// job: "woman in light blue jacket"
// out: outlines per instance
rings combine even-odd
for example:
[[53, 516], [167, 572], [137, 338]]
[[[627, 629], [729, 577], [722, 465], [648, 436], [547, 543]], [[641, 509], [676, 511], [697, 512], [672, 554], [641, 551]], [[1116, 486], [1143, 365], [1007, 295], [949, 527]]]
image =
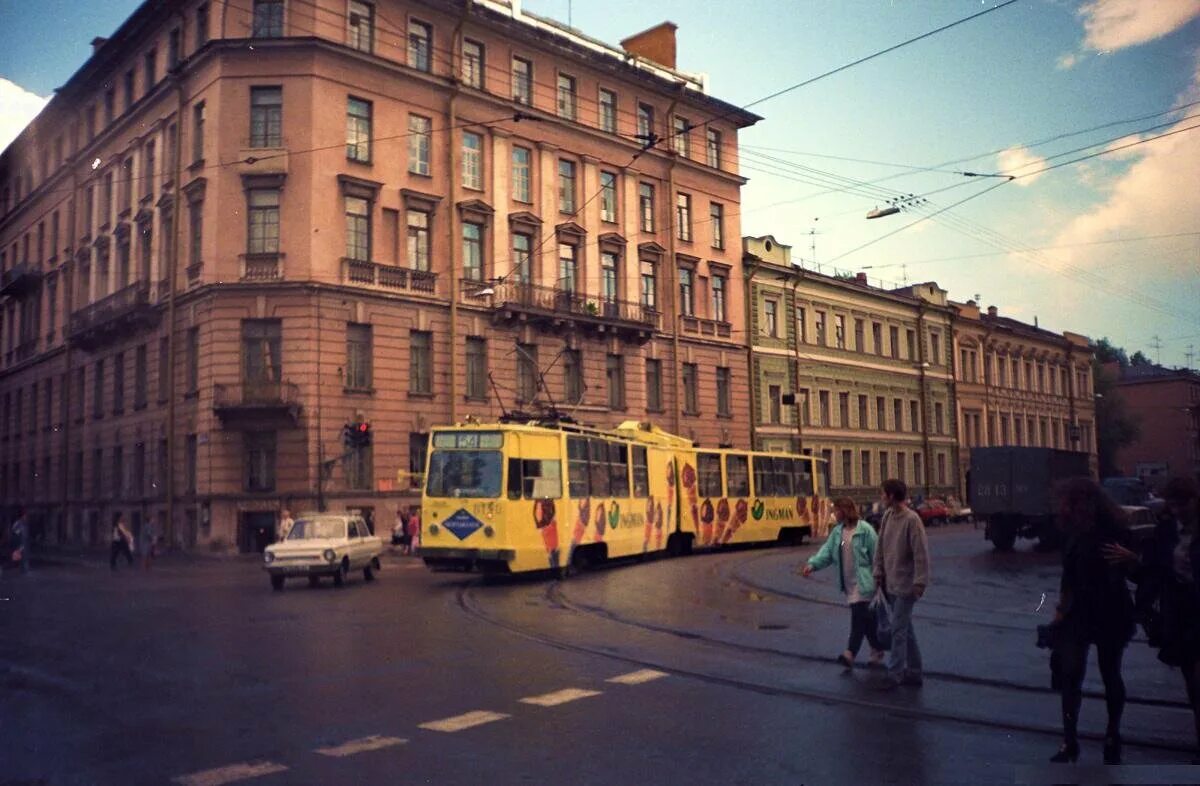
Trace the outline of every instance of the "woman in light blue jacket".
[[867, 521], [860, 519], [857, 507], [851, 499], [843, 497], [833, 501], [837, 522], [821, 549], [807, 561], [800, 573], [807, 578], [815, 571], [833, 565], [837, 567], [840, 588], [847, 597], [851, 613], [851, 627], [847, 649], [836, 658], [838, 662], [850, 670], [865, 636], [872, 650], [869, 662], [871, 666], [881, 665], [884, 653], [876, 635], [876, 624], [869, 603], [875, 592], [875, 584], [872, 569], [878, 535]]

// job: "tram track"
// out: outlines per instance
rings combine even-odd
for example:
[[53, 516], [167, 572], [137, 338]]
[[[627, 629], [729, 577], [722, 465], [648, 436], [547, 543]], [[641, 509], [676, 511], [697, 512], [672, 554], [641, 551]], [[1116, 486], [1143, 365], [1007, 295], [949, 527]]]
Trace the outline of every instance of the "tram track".
[[[561, 650], [588, 654], [646, 668], [654, 668], [707, 683], [761, 694], [834, 704], [939, 723], [962, 723], [981, 728], [1049, 736], [1058, 739], [1062, 732], [1058, 724], [1021, 723], [960, 712], [939, 710], [791, 685], [771, 684], [746, 678], [715, 674], [710, 670], [685, 666], [670, 660], [622, 650], [618, 646], [581, 642], [506, 618], [488, 610], [478, 594], [481, 589], [494, 589], [496, 585], [475, 579], [456, 590], [456, 603], [465, 614], [479, 621], [521, 637]], [[526, 598], [522, 604], [526, 614], [530, 605], [548, 605], [557, 611], [661, 636], [668, 636], [734, 654], [750, 654], [830, 667], [828, 658], [769, 647], [731, 642], [700, 633], [649, 622], [629, 619], [599, 607], [591, 607], [572, 600], [563, 592], [563, 581], [552, 580], [540, 586], [537, 601]], [[1019, 683], [950, 673], [926, 672], [926, 680], [987, 688], [1015, 694], [1036, 694], [1050, 700], [1058, 694], [1049, 690]], [[1135, 734], [1124, 739], [1126, 747], [1187, 753], [1193, 749], [1186, 743], [1139, 736]], [[1184, 703], [1155, 699], [1133, 698], [1126, 703], [1152, 710], [1178, 711], [1188, 709]], [[1080, 731], [1081, 738], [1102, 742], [1103, 734]], [[1085, 690], [1085, 698], [1102, 699], [1102, 694]], [[706, 572], [716, 573], [721, 565], [705, 566]]]

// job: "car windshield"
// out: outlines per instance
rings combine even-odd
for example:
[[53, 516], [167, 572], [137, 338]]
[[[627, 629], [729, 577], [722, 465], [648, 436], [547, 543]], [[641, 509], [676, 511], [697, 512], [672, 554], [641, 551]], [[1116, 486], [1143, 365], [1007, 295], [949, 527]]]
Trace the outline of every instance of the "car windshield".
[[288, 541], [311, 539], [346, 539], [346, 525], [344, 521], [334, 518], [315, 518], [296, 520], [288, 536]]
[[502, 460], [500, 451], [448, 450], [436, 450], [430, 457], [428, 479], [426, 492], [430, 497], [479, 498], [496, 498], [500, 495], [502, 474]]

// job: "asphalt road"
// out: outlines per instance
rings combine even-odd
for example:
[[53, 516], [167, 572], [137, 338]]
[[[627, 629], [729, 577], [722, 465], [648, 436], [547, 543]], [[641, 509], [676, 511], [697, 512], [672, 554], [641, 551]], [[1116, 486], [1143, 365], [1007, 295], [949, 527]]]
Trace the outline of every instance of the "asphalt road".
[[[525, 783], [1011, 783], [1032, 777], [1057, 745], [1057, 696], [1048, 690], [1047, 655], [1033, 647], [1033, 627], [1054, 605], [1056, 558], [1029, 552], [996, 556], [969, 526], [933, 531], [935, 583], [916, 614], [928, 675], [924, 688], [878, 693], [864, 668], [846, 676], [830, 659], [843, 645], [848, 621], [830, 570], [802, 580], [792, 570], [813, 547], [738, 551], [612, 567], [560, 582], [545, 577], [488, 583], [462, 574], [431, 574], [411, 559], [388, 558], [377, 582], [311, 589], [301, 581], [276, 594], [254, 561], [163, 564], [150, 571], [110, 571], [103, 563], [45, 565], [30, 576], [0, 578], [0, 783]], [[1191, 726], [1178, 674], [1157, 663], [1144, 643], [1133, 643], [1125, 661], [1130, 702], [1125, 725], [1130, 772], [1191, 761]], [[1098, 765], [1104, 706], [1093, 696], [1083, 707], [1084, 763]], [[1067, 768], [1081, 782], [1095, 782], [1095, 770]]]

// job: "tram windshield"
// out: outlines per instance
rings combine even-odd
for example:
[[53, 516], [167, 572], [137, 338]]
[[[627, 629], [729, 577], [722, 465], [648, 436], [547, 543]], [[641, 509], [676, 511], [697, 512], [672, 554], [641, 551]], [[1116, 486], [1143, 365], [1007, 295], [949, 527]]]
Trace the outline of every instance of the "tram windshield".
[[468, 450], [435, 450], [430, 458], [426, 495], [431, 497], [474, 498], [499, 498], [502, 485], [502, 456], [500, 451]]

